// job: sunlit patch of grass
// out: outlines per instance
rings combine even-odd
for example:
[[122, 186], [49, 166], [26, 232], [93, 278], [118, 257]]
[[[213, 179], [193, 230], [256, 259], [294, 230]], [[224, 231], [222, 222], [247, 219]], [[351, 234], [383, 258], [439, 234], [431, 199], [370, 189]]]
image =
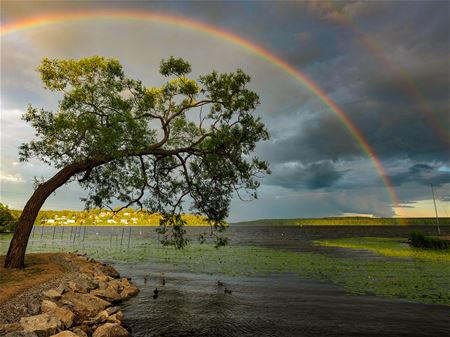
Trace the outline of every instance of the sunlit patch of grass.
[[[340, 258], [318, 253], [288, 251], [284, 250], [250, 246], [228, 246], [217, 249], [212, 245], [193, 243], [181, 251], [172, 247], [163, 247], [156, 239], [142, 238], [134, 238], [129, 249], [125, 240], [121, 247], [114, 238], [111, 242], [109, 237], [99, 237], [91, 234], [84, 243], [58, 240], [51, 241], [51, 235], [44, 236], [42, 240], [35, 240], [29, 245], [28, 252], [37, 252], [76, 251], [86, 253], [90, 256], [104, 261], [165, 263], [174, 265], [183, 270], [196, 273], [223, 274], [234, 276], [261, 276], [277, 273], [295, 273], [301, 277], [332, 282], [345, 287], [348, 292], [355, 294], [373, 294], [390, 298], [400, 298], [429, 303], [450, 304], [450, 286], [448, 281], [450, 273], [450, 260], [447, 252], [421, 251], [411, 248], [400, 239], [372, 238], [357, 238], [333, 240], [322, 240], [317, 244], [357, 249], [366, 249], [390, 257], [402, 257], [385, 259], [368, 259], [348, 257]], [[0, 240], [0, 254], [5, 254], [8, 245]]]
[[399, 238], [360, 237], [354, 237], [352, 238], [345, 238], [326, 240], [319, 240], [314, 242], [317, 244], [323, 246], [327, 246], [365, 250], [371, 251], [385, 256], [407, 258], [423, 259], [439, 261], [450, 261], [450, 250], [438, 250], [422, 248], [415, 248], [410, 246], [405, 239]]

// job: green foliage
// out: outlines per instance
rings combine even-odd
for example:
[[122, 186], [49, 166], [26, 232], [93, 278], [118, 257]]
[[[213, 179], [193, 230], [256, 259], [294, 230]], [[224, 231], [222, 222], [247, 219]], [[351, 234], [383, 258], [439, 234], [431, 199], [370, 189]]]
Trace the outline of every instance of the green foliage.
[[17, 221], [17, 219], [9, 209], [7, 205], [4, 205], [0, 203], [0, 232], [9, 232], [14, 231]]
[[442, 249], [447, 249], [449, 244], [445, 241], [438, 238], [422, 235], [424, 234], [419, 231], [412, 231], [410, 235], [410, 242], [411, 246], [418, 248]]
[[260, 118], [254, 116], [254, 111], [259, 103], [259, 95], [246, 88], [251, 78], [240, 69], [233, 73], [220, 74], [215, 71], [196, 80], [187, 77], [192, 68], [186, 61], [172, 57], [161, 62], [160, 74], [170, 79], [160, 87], [147, 87], [140, 81], [126, 77], [118, 60], [95, 56], [78, 60], [44, 59], [39, 69], [45, 88], [63, 94], [57, 113], [29, 106], [23, 117], [36, 131], [36, 139], [22, 145], [20, 151], [21, 161], [35, 157], [58, 168], [84, 167], [72, 175], [89, 193], [84, 200], [87, 208], [104, 208], [119, 200], [125, 207], [135, 206], [163, 216], [162, 226], [166, 239], [171, 238], [176, 246], [185, 246], [182, 237], [184, 221], [178, 215], [187, 207], [191, 213], [204, 215], [214, 224], [219, 224], [226, 218], [232, 196], [239, 191], [246, 193], [250, 198], [255, 198], [260, 174], [269, 172], [267, 163], [251, 156], [257, 142], [270, 137]]

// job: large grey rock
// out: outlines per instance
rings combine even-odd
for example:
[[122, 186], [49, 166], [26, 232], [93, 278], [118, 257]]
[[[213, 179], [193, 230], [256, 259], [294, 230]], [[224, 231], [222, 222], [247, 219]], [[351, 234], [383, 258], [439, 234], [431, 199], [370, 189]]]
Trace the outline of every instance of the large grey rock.
[[139, 293], [139, 289], [138, 288], [133, 286], [129, 286], [124, 288], [120, 295], [123, 300], [124, 298], [124, 300], [137, 295]]
[[118, 312], [114, 314], [109, 316], [107, 319], [108, 322], [114, 323], [118, 323], [120, 324], [123, 320], [124, 316], [122, 311], [118, 311]]
[[88, 337], [88, 334], [83, 330], [79, 327], [74, 327], [73, 329], [72, 327], [72, 332], [76, 334], [79, 337]]
[[75, 314], [75, 322], [80, 322], [88, 320], [93, 317], [95, 317], [98, 313], [111, 305], [111, 303], [95, 296], [91, 294], [87, 294], [68, 292], [63, 294], [60, 301], [63, 304], [69, 305], [71, 309]]
[[58, 308], [58, 306], [55, 302], [48, 300], [43, 300], [41, 303], [41, 308], [40, 306], [41, 313], [48, 313], [52, 311], [53, 311]]
[[43, 295], [48, 298], [57, 300], [58, 299], [61, 297], [61, 292], [56, 289], [51, 289], [44, 292], [43, 291]]
[[129, 337], [129, 334], [127, 330], [120, 325], [116, 323], [105, 323], [96, 329], [93, 334], [92, 337]]
[[53, 337], [77, 337], [79, 336], [74, 333], [70, 331], [66, 330], [67, 331], [63, 331], [57, 334], [50, 336]]
[[28, 317], [21, 317], [20, 324], [22, 325], [23, 331], [28, 332], [33, 332], [40, 337], [47, 337], [57, 333], [58, 330], [62, 328], [63, 324], [57, 317], [47, 314], [42, 314]]
[[66, 308], [59, 307], [57, 304], [51, 301], [47, 300], [43, 300], [41, 306], [41, 312], [43, 313], [47, 313], [60, 319], [60, 320], [64, 325], [67, 329], [71, 327], [73, 323], [75, 318], [75, 314], [71, 311]]
[[110, 302], [113, 303], [121, 302], [122, 298], [121, 296], [115, 288], [111, 286], [109, 286], [105, 289], [98, 289], [94, 290], [89, 294], [95, 295], [95, 296]]
[[109, 316], [108, 312], [106, 310], [102, 310], [104, 311], [99, 312], [96, 316], [90, 319], [83, 322], [83, 324], [88, 325], [97, 325], [106, 322]]
[[84, 274], [81, 274], [76, 280], [70, 281], [68, 283], [68, 288], [74, 292], [87, 293], [94, 289], [98, 288], [98, 284], [91, 279], [90, 277]]

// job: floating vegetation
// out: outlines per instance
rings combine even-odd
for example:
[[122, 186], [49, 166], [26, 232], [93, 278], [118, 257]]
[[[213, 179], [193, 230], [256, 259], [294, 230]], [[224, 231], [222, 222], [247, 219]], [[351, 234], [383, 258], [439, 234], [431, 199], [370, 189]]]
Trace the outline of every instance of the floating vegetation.
[[[223, 274], [234, 276], [261, 276], [276, 273], [295, 273], [301, 277], [332, 282], [345, 287], [350, 294], [373, 294], [390, 298], [399, 298], [429, 303], [450, 305], [450, 286], [448, 282], [450, 271], [450, 260], [448, 252], [438, 251], [422, 251], [411, 248], [400, 239], [384, 238], [354, 238], [316, 241], [321, 245], [367, 250], [380, 254], [380, 258], [359, 258], [356, 252], [345, 257], [336, 257], [326, 254], [307, 252], [296, 252], [278, 249], [249, 246], [239, 246], [233, 245], [217, 249], [211, 244], [201, 244], [193, 243], [181, 250], [170, 247], [162, 247], [155, 238], [134, 238], [131, 246], [121, 245], [109, 238], [89, 235], [84, 242], [74, 243], [66, 240], [51, 240], [52, 235], [45, 234], [41, 238], [39, 233], [39, 240], [35, 240], [29, 245], [28, 252], [76, 251], [85, 253], [94, 258], [112, 262], [138, 262], [171, 264], [180, 269], [196, 273]], [[8, 239], [0, 236], [0, 254], [6, 253]]]

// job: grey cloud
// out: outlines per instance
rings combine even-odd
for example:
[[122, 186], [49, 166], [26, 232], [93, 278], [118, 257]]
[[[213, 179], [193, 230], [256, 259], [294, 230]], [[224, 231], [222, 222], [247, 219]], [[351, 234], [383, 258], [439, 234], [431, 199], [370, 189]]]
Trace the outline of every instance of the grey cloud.
[[314, 190], [317, 189], [328, 188], [332, 186], [343, 176], [344, 172], [337, 170], [331, 162], [327, 161], [320, 162], [315, 162], [304, 165], [298, 162], [291, 162], [275, 165], [272, 169], [272, 175], [266, 179], [265, 183], [268, 184], [277, 185], [286, 188], [296, 190], [306, 188]]
[[432, 184], [439, 187], [444, 184], [450, 184], [450, 171], [438, 171], [436, 167], [426, 164], [420, 163], [412, 166], [406, 171], [398, 173], [392, 176], [391, 175], [391, 180], [394, 184], [398, 186], [406, 183], [413, 182], [417, 184], [428, 185]]

